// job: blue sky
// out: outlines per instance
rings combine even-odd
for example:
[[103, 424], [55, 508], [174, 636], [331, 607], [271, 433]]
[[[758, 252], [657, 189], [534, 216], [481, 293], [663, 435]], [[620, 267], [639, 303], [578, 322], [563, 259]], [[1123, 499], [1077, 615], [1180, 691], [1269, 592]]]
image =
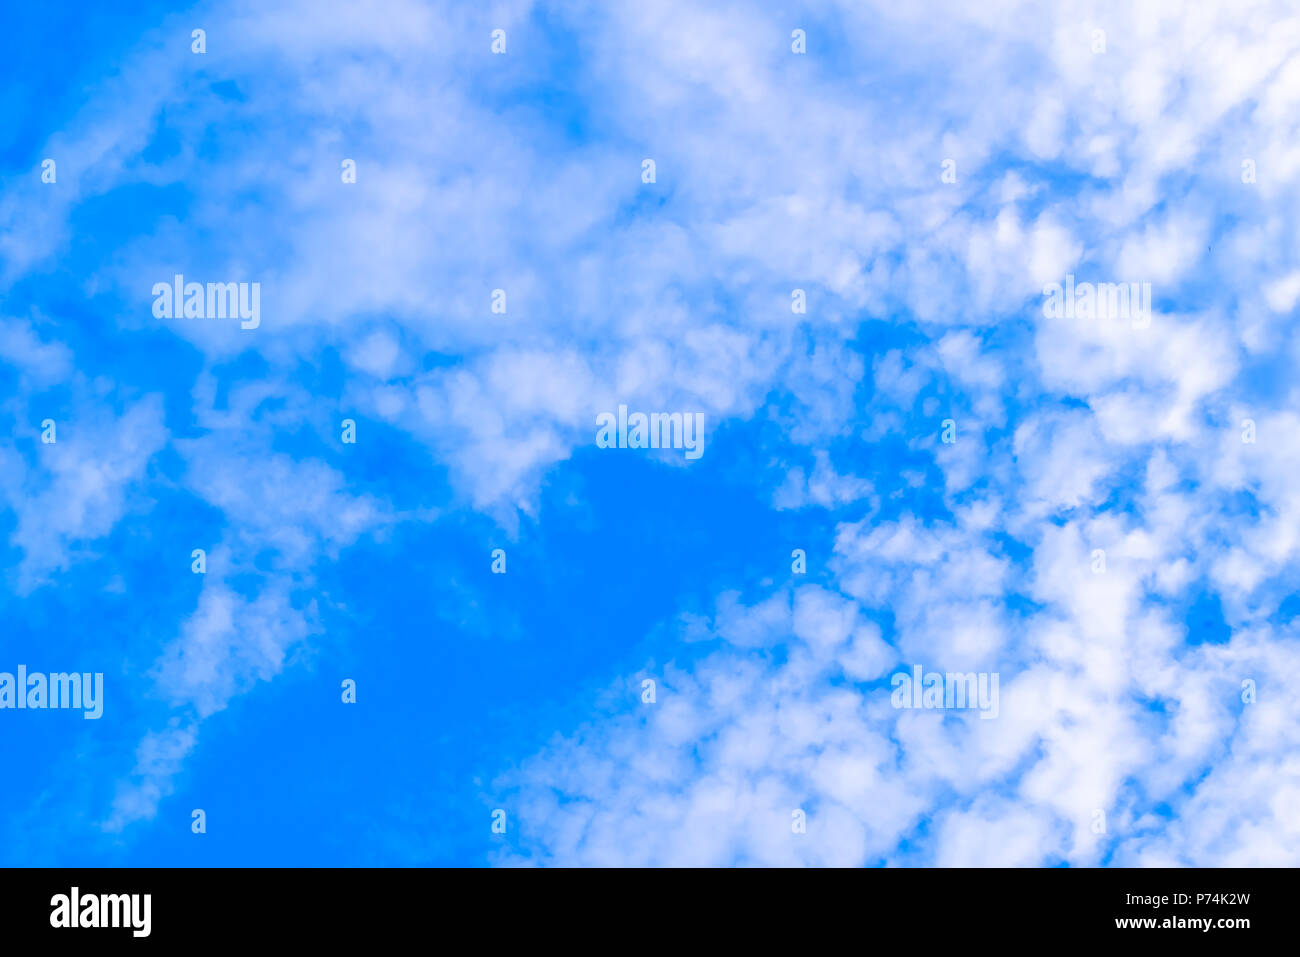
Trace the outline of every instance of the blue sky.
[[[365, 13], [346, 3], [241, 3], [108, 14], [72, 3], [19, 12], [1, 40], [7, 79], [0, 147], [0, 616], [0, 672], [103, 672], [105, 713], [0, 709], [0, 863], [48, 865], [1282, 865], [1300, 861], [1298, 584], [1300, 403], [1295, 384], [1298, 17], [1284, 7], [1003, 3], [963, 11], [884, 4], [432, 4], [386, 0]], [[999, 676], [999, 713], [895, 708], [890, 679], [915, 667]], [[595, 417], [618, 409], [704, 415], [705, 451], [598, 447]], [[152, 289], [180, 272], [188, 281], [260, 284], [260, 320], [157, 316]], [[1150, 284], [1148, 319], [1046, 316], [1046, 286], [1081, 282]]]

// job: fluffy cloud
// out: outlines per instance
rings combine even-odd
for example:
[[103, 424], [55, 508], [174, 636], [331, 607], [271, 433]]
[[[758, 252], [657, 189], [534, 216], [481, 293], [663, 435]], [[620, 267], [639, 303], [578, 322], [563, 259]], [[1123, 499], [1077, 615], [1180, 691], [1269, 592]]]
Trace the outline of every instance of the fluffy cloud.
[[[741, 426], [776, 438], [747, 479], [777, 511], [832, 510], [834, 556], [807, 586], [735, 581], [717, 597], [707, 654], [662, 668], [660, 700], [599, 716], [501, 778], [523, 835], [502, 860], [612, 863], [1283, 863], [1297, 860], [1294, 709], [1283, 692], [1296, 667], [1282, 601], [1297, 587], [1296, 392], [1292, 384], [1296, 233], [1287, 202], [1300, 171], [1295, 114], [1300, 19], [1277, 5], [979, 4], [943, 15], [909, 4], [834, 4], [797, 23], [763, 6], [559, 4], [539, 19], [525, 3], [502, 5], [492, 15], [392, 0], [366, 13], [322, 17], [313, 3], [241, 4], [213, 16], [207, 58], [196, 65], [169, 21], [48, 148], [73, 161], [40, 211], [30, 182], [0, 200], [0, 244], [8, 282], [58, 256], [77, 210], [131, 188], [157, 192], [169, 210], [96, 261], [87, 282], [124, 304], [112, 319], [123, 338], [157, 333], [145, 291], [173, 275], [263, 283], [261, 327], [175, 319], [165, 329], [197, 364], [183, 437], [171, 438], [159, 399], [107, 387], [115, 412], [96, 411], [99, 384], [83, 379], [58, 447], [21, 440], [0, 449], [22, 590], [36, 587], [122, 519], [160, 449], [181, 456], [183, 489], [226, 523], [198, 603], [157, 651], [156, 686], [179, 713], [149, 732], [107, 826], [149, 817], [195, 743], [199, 723], [280, 670], [313, 630], [313, 565], [411, 515], [352, 487], [330, 452], [340, 406], [418, 443], [468, 506], [511, 528], [536, 511], [541, 487], [593, 438], [595, 414], [618, 406], [703, 411], [712, 431]], [[896, 710], [887, 675], [913, 665], [1002, 676], [999, 718]], [[23, 382], [7, 413], [30, 430], [39, 392], [73, 376], [73, 352], [25, 320], [0, 325], [0, 356]], [[1151, 325], [1044, 317], [1042, 286], [1065, 279], [1151, 283]], [[1213, 597], [1227, 640], [1201, 640], [1188, 606]], [[324, 400], [293, 380], [302, 368], [341, 370]], [[508, 27], [510, 55], [488, 54], [488, 29]], [[251, 589], [236, 583], [267, 552], [272, 569]], [[791, 27], [808, 29], [808, 55], [789, 52]], [[356, 185], [338, 178], [344, 157], [358, 161]], [[808, 313], [791, 313], [791, 290], [805, 290]], [[645, 157], [657, 161], [655, 184], [639, 179]], [[507, 291], [507, 311], [491, 311], [492, 290]]]

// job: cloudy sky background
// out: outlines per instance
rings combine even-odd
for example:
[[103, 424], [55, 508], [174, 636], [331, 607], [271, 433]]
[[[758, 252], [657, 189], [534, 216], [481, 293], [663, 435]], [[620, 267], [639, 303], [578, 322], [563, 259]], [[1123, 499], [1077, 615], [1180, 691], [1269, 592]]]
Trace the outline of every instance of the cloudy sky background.
[[[1300, 863], [1300, 410], [1293, 329], [1300, 296], [1300, 17], [1290, 3], [697, 4], [312, 2], [102, 11], [69, 3], [17, 10], [0, 40], [7, 72], [0, 146], [0, 670], [105, 672], [105, 714], [0, 711], [0, 862], [7, 864], [339, 864], [1280, 865]], [[1000, 674], [1000, 716], [893, 709], [888, 676], [911, 667]], [[595, 415], [629, 408], [705, 413], [705, 454], [596, 448]], [[260, 281], [262, 323], [153, 317], [151, 287], [178, 273], [193, 281]], [[1082, 280], [1150, 282], [1152, 323], [1044, 318], [1044, 284]], [[207, 575], [190, 573], [191, 549], [208, 550]], [[340, 703], [342, 679], [357, 680], [358, 704]], [[507, 550], [507, 574], [491, 574], [492, 549]], [[790, 312], [793, 288], [807, 290], [807, 314]], [[340, 442], [342, 419], [357, 421], [356, 445]], [[191, 834], [192, 809], [207, 812], [208, 833]], [[507, 290], [507, 314], [490, 312], [494, 288]], [[45, 418], [57, 421], [57, 445], [40, 443]]]

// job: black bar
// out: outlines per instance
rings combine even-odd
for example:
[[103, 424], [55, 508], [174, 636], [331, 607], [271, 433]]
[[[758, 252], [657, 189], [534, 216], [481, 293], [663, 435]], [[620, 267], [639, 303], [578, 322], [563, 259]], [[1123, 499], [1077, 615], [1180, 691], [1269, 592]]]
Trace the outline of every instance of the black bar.
[[[0, 930], [6, 943], [66, 944], [72, 934], [79, 945], [175, 943], [328, 945], [400, 943], [417, 933], [450, 943], [449, 934], [471, 934], [469, 945], [516, 940], [529, 947], [586, 940], [615, 949], [625, 946], [682, 944], [707, 938], [762, 941], [783, 934], [817, 940], [842, 931], [866, 947], [889, 941], [929, 950], [930, 944], [1002, 942], [1055, 946], [1100, 940], [1183, 947], [1192, 942], [1221, 948], [1282, 937], [1291, 927], [1294, 872], [1286, 869], [1056, 869], [731, 870], [213, 869], [11, 869], [0, 874]], [[54, 927], [51, 922], [70, 921], [73, 887], [86, 920], [118, 917], [119, 927]], [[116, 896], [103, 908], [99, 895], [149, 895], [147, 937], [142, 896], [128, 903]], [[1135, 918], [1152, 926], [1118, 926]]]

